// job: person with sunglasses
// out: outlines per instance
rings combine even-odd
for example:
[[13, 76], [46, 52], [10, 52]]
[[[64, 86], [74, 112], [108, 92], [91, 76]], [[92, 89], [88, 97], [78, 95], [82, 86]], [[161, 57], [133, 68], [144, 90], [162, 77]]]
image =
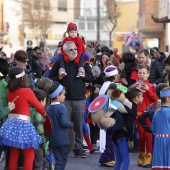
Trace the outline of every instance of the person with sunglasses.
[[42, 51], [40, 47], [37, 46], [33, 48], [32, 52], [30, 52], [28, 53], [29, 57], [29, 63], [31, 67], [31, 71], [33, 75], [34, 81], [35, 85], [36, 84], [38, 80], [42, 77], [42, 72], [43, 70], [40, 63], [40, 60], [42, 56]]
[[[71, 41], [67, 41], [63, 46], [64, 53], [68, 56], [68, 60], [67, 64], [65, 61], [65, 67], [67, 74], [67, 76], [63, 77], [61, 77], [60, 73], [62, 70], [62, 68], [60, 68], [60, 62], [59, 60], [55, 62], [54, 66], [52, 68], [49, 78], [53, 80], [53, 81], [57, 81], [63, 86], [66, 88], [66, 98], [64, 102], [65, 107], [66, 106], [68, 114], [69, 119], [74, 123], [75, 141], [74, 153], [75, 157], [78, 157], [85, 158], [86, 156], [83, 151], [82, 147], [83, 141], [83, 132], [82, 127], [83, 119], [85, 104], [85, 97], [86, 89], [85, 82], [91, 83], [94, 79], [89, 63], [84, 64], [84, 66], [80, 68], [77, 67], [79, 66], [75, 63], [75, 60], [78, 54], [75, 43]], [[84, 78], [76, 78], [77, 73], [78, 69], [83, 73]]]
[[35, 87], [34, 86], [33, 76], [31, 72], [31, 66], [27, 63], [29, 62], [28, 58], [28, 54], [24, 51], [22, 50], [18, 50], [14, 55], [14, 60], [11, 64], [10, 62], [10, 68], [17, 66], [22, 67], [25, 71], [26, 75], [27, 73], [28, 79], [28, 85], [30, 89], [31, 87], [32, 91]]
[[[89, 61], [90, 56], [86, 53], [88, 55], [82, 55], [82, 53], [86, 51], [85, 48], [84, 44], [85, 44], [84, 38], [80, 36], [77, 30], [77, 25], [74, 23], [70, 22], [68, 25], [67, 30], [64, 34], [63, 37], [63, 44], [65, 44], [65, 42], [70, 41], [74, 42], [76, 46], [74, 49], [68, 49], [71, 51], [77, 51], [77, 56], [74, 61], [78, 66], [79, 68], [78, 73], [76, 77], [78, 78], [82, 78], [84, 77], [82, 71], [81, 73], [81, 68], [82, 68], [84, 63]], [[65, 67], [64, 62], [68, 63], [68, 57], [64, 51], [63, 46], [62, 44], [61, 48], [61, 52], [62, 56], [60, 58], [60, 68], [62, 68], [62, 71], [60, 72], [60, 76], [65, 77], [63, 76], [67, 76], [67, 74], [65, 70]], [[67, 38], [66, 34], [67, 32], [68, 36]]]

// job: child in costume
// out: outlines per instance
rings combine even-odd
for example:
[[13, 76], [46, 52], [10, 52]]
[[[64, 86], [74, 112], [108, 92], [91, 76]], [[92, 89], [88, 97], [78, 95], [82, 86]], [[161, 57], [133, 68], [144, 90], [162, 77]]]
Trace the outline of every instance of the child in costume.
[[[105, 166], [114, 166], [115, 162], [115, 159], [113, 147], [112, 134], [110, 134], [106, 132], [105, 131], [100, 129], [100, 147], [101, 157], [100, 155], [99, 163], [100, 163]], [[106, 92], [106, 91], [111, 83], [116, 81], [116, 79], [118, 72], [117, 68], [114, 66], [108, 66], [104, 71], [105, 75], [104, 79], [104, 83], [101, 88], [99, 92], [99, 95], [105, 94]]]
[[[160, 92], [164, 88], [169, 86], [165, 83], [160, 83], [156, 86], [155, 90], [159, 100], [151, 104], [139, 118], [138, 120], [141, 125], [144, 129], [146, 131], [150, 133], [152, 133], [151, 128], [147, 123], [146, 120], [148, 117], [150, 120], [150, 122], [152, 122], [153, 116], [156, 111], [161, 107]], [[154, 140], [155, 136], [156, 135], [152, 134], [152, 149], [154, 145]]]
[[[143, 99], [142, 95], [143, 95], [141, 91], [137, 89], [134, 88], [129, 90], [126, 95], [132, 102], [132, 108], [130, 109], [126, 106], [124, 105], [128, 113], [129, 114], [123, 114], [117, 110], [111, 115], [111, 118], [114, 118], [116, 121], [115, 125], [109, 129], [107, 129], [107, 133], [112, 134], [113, 146], [113, 147], [115, 154], [115, 160], [116, 158], [114, 169], [116, 170], [120, 170], [120, 169], [124, 170], [128, 170], [130, 162], [129, 154], [128, 149], [129, 149], [128, 142], [129, 141], [130, 148], [134, 146], [134, 142], [133, 125], [135, 121], [136, 117], [137, 109], [136, 111], [137, 104], [141, 103]], [[108, 88], [108, 93], [111, 93], [114, 89], [115, 91], [115, 83], [111, 83]]]
[[[142, 104], [138, 104], [137, 109], [137, 115], [136, 119], [137, 129], [139, 133], [139, 151], [138, 162], [138, 166], [146, 167], [150, 167], [151, 166], [152, 154], [152, 135], [144, 130], [140, 124], [138, 120], [138, 119], [149, 105], [152, 103], [157, 101], [158, 99], [155, 92], [155, 88], [153, 84], [149, 83], [148, 76], [149, 78], [149, 69], [147, 65], [143, 64], [142, 64], [138, 66], [138, 75], [140, 82], [141, 86], [140, 88], [144, 90], [143, 97], [144, 98]], [[151, 123], [149, 119], [146, 120], [149, 126], [150, 126]]]
[[84, 138], [87, 144], [90, 151], [90, 153], [96, 152], [95, 151], [95, 149], [92, 144], [90, 140], [89, 132], [87, 131], [89, 131], [87, 126], [86, 121], [88, 113], [88, 108], [90, 104], [90, 88], [91, 88], [89, 83], [86, 83], [86, 95], [85, 93], [86, 101], [84, 114], [83, 125], [83, 132]]
[[52, 131], [49, 140], [49, 144], [51, 148], [52, 146], [54, 156], [56, 160], [55, 169], [59, 169], [64, 170], [68, 159], [68, 151], [70, 142], [69, 139], [68, 132], [68, 128], [72, 128], [73, 127], [73, 123], [68, 120], [67, 116], [66, 107], [62, 104], [60, 103], [63, 103], [65, 99], [65, 88], [60, 84], [53, 84], [49, 89], [49, 95], [52, 100], [52, 101], [51, 105], [47, 108], [47, 113], [51, 119], [52, 123]]
[[170, 169], [170, 155], [169, 157], [170, 151], [170, 109], [170, 87], [166, 87], [161, 91], [160, 92], [161, 104], [161, 108], [157, 110], [153, 116], [152, 125], [151, 124], [151, 129], [155, 136], [153, 151], [152, 168], [152, 170], [166, 170]]
[[[87, 58], [83, 56], [81, 56], [83, 52], [85, 52], [84, 40], [81, 38], [80, 37], [77, 30], [77, 26], [76, 24], [71, 22], [71, 23], [68, 24], [67, 30], [64, 34], [64, 38], [65, 38], [62, 43], [63, 44], [64, 44], [68, 41], [71, 41], [75, 43], [76, 47], [77, 48], [72, 49], [68, 49], [71, 51], [76, 50], [78, 51], [78, 55], [75, 59], [74, 62], [79, 65], [78, 66], [79, 68], [83, 67], [83, 65], [85, 61], [88, 62], [89, 58], [87, 57]], [[60, 77], [63, 77], [67, 75], [66, 70], [65, 72], [65, 67], [64, 62], [68, 63], [68, 58], [63, 49], [63, 45], [61, 48], [61, 52], [62, 56], [60, 59], [60, 69], [62, 69], [62, 71], [60, 73]], [[80, 78], [84, 77], [82, 72], [78, 71], [78, 73], [76, 77], [80, 77]], [[67, 37], [66, 37], [65, 33], [66, 35], [67, 32], [69, 36]], [[88, 56], [90, 55], [86, 55]]]
[[[41, 145], [39, 145], [38, 149], [35, 149], [35, 156], [33, 169], [43, 169], [43, 159], [45, 154], [46, 142], [45, 134], [44, 129], [44, 119], [42, 115], [34, 108], [32, 107], [30, 111], [31, 111], [31, 123], [32, 123], [39, 134], [43, 142]], [[46, 94], [43, 90], [39, 89], [37, 89], [33, 91], [37, 99], [38, 99], [44, 108], [46, 101]]]
[[24, 164], [23, 166], [24, 170], [28, 170], [32, 169], [33, 165], [34, 157], [34, 149], [37, 149], [39, 145], [43, 142], [34, 127], [30, 122], [30, 104], [34, 106], [37, 110], [39, 112], [44, 116], [46, 115], [45, 109], [43, 107], [37, 99], [31, 89], [27, 88], [28, 86], [27, 81], [27, 77], [23, 68], [17, 66], [12, 68], [9, 71], [9, 81], [8, 86], [7, 86], [9, 91], [7, 95], [7, 99], [9, 103], [10, 102], [14, 100], [18, 95], [18, 99], [14, 102], [15, 104], [15, 109], [12, 110], [8, 116], [8, 118], [4, 124], [2, 126], [0, 130], [0, 145], [3, 145], [10, 146], [10, 150], [9, 169], [12, 170], [16, 170], [17, 168], [20, 149], [21, 149], [24, 155]]
[[[99, 149], [97, 145], [97, 141], [99, 138], [99, 134], [100, 130], [97, 124], [94, 122], [93, 121], [91, 117], [91, 113], [88, 112], [87, 118], [86, 122], [89, 124], [90, 132], [90, 136], [91, 142], [94, 148], [97, 150]], [[92, 85], [90, 92], [89, 101], [90, 104], [97, 96], [98, 98], [100, 87], [101, 89], [101, 86], [97, 84], [96, 84]]]

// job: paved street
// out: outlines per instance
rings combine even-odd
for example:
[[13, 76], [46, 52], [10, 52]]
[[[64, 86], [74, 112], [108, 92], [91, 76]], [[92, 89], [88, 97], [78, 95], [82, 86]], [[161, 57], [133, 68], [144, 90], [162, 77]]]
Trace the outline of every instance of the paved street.
[[[87, 158], [75, 158], [73, 154], [69, 155], [69, 159], [65, 170], [111, 170], [114, 168], [110, 167], [101, 167], [99, 163], [98, 162], [98, 161], [100, 154], [99, 152], [93, 153], [95, 154], [89, 154], [87, 151], [86, 155], [87, 153]], [[137, 156], [139, 154], [135, 153], [130, 153], [130, 158], [131, 160], [129, 170], [145, 170], [143, 169], [151, 170], [151, 168], [142, 168], [137, 166], [136, 164]], [[4, 161], [0, 163], [0, 170], [3, 170], [4, 165]]]
[[[111, 170], [114, 168], [110, 167], [101, 167], [99, 163], [98, 162], [100, 155], [99, 151], [98, 153], [91, 154], [87, 153], [86, 152], [87, 157], [83, 159], [84, 158], [79, 159], [81, 158], [75, 158], [74, 155], [70, 155], [69, 158], [66, 168], [66, 170]], [[136, 153], [130, 153], [130, 158], [131, 160], [129, 170], [145, 170], [143, 169], [151, 170], [151, 168], [144, 168], [138, 167], [136, 162], [138, 154]]]

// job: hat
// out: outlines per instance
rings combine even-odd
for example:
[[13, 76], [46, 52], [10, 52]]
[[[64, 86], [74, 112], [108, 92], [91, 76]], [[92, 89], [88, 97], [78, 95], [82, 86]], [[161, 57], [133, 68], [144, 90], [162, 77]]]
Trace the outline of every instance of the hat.
[[120, 84], [116, 83], [110, 83], [109, 87], [107, 88], [110, 89], [116, 90], [117, 89], [123, 92], [123, 93], [127, 93], [128, 89], [128, 88]]
[[150, 55], [154, 55], [152, 54], [156, 53], [156, 50], [152, 48], [150, 50]]
[[68, 25], [67, 30], [68, 31], [74, 30], [77, 31], [77, 25], [74, 23], [70, 22]]
[[106, 76], [106, 77], [110, 77], [115, 75], [118, 74], [118, 71], [116, 67], [111, 65], [112, 66], [108, 66], [104, 71], [104, 72]]
[[115, 89], [113, 90], [117, 89], [117, 87], [115, 83], [110, 83], [110, 84], [108, 88], [109, 89]]
[[104, 46], [100, 49], [102, 50], [96, 54], [99, 55], [103, 55], [104, 54], [108, 56], [109, 58], [113, 53], [113, 51], [106, 46]]
[[154, 47], [150, 49], [150, 53], [151, 55], [155, 53], [160, 51], [159, 48], [155, 47]]
[[107, 46], [103, 46], [101, 49], [102, 54], [104, 52], [110, 52], [110, 50]]

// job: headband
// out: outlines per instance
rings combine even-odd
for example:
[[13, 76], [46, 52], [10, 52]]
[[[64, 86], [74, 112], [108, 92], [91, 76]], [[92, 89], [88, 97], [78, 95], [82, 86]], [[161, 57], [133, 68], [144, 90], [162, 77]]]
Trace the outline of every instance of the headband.
[[62, 91], [64, 87], [60, 84], [56, 90], [48, 96], [51, 96], [49, 97], [53, 99], [54, 98]]
[[166, 91], [160, 91], [160, 97], [170, 97], [170, 90]]
[[128, 89], [128, 88], [120, 84], [116, 84], [117, 89], [121, 90], [123, 93], [127, 93]]
[[24, 71], [20, 73], [14, 76], [17, 78], [19, 78], [25, 75], [25, 71], [23, 70]]

